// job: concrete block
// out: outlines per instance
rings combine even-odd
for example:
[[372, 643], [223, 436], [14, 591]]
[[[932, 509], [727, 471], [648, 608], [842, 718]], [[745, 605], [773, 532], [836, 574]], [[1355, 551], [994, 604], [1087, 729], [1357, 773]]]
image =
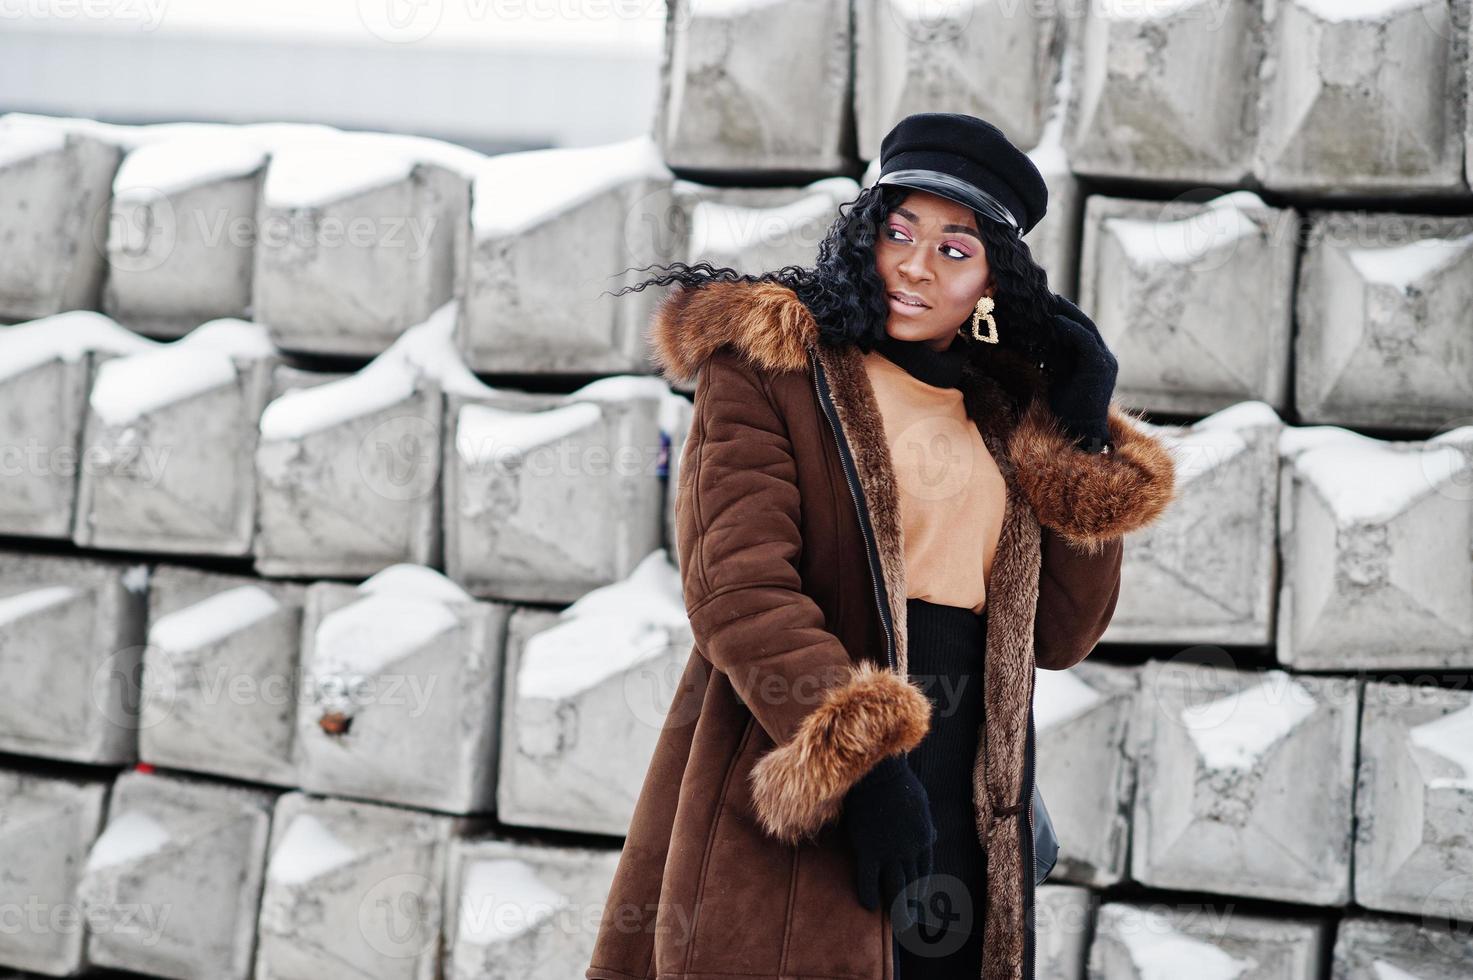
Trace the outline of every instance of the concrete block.
[[252, 308], [254, 318], [268, 324], [275, 342], [284, 349], [309, 353], [370, 356], [384, 352], [405, 331], [463, 292], [463, 264], [469, 237], [470, 181], [466, 175], [385, 140], [355, 140], [342, 133], [337, 138], [299, 141], [274, 148], [256, 215], [259, 233], [254, 255]]
[[1350, 896], [1351, 809], [1357, 709], [1356, 679], [1296, 676], [1280, 671], [1238, 671], [1208, 663], [1151, 660], [1143, 668], [1133, 746], [1138, 762], [1138, 784], [1151, 792], [1137, 794], [1132, 831], [1132, 877], [1145, 885], [1296, 902], [1308, 905], [1344, 905]]
[[622, 579], [662, 540], [663, 504], [659, 474], [662, 404], [672, 393], [660, 378], [619, 376], [598, 380], [565, 396], [451, 399], [447, 408], [453, 427], [444, 450], [445, 567], [448, 575], [476, 596], [524, 602], [567, 603], [591, 589]]
[[645, 373], [651, 368], [642, 333], [659, 293], [651, 289], [615, 296], [619, 286], [645, 278], [631, 267], [667, 262], [683, 255], [680, 230], [666, 227], [679, 213], [669, 191], [673, 179], [647, 135], [611, 144], [504, 154], [489, 160], [476, 177], [464, 320], [457, 328], [456, 341], [470, 367], [479, 372], [543, 374]]
[[80, 477], [74, 541], [81, 546], [125, 550], [242, 556], [250, 553], [254, 535], [256, 483], [253, 461], [262, 414], [278, 355], [263, 326], [234, 318], [206, 322], [180, 340], [129, 356], [105, 359], [98, 367], [90, 395], [83, 439], [84, 454], [100, 463], [84, 469]]
[[161, 565], [153, 574], [150, 587], [148, 641], [143, 654], [144, 671], [139, 732], [139, 757], [147, 763], [283, 786], [297, 785], [294, 744], [296, 714], [300, 696], [299, 647], [305, 586]]
[[1464, 0], [1417, 0], [1355, 4], [1336, 3], [1331, 0], [1284, 0], [1264, 5], [1269, 40], [1260, 85], [1260, 132], [1255, 152], [1255, 175], [1267, 188], [1328, 196], [1450, 193], [1467, 196], [1462, 167], [1468, 3]]
[[1473, 821], [1473, 695], [1466, 691], [1368, 680], [1364, 694], [1356, 797], [1355, 900], [1366, 908], [1420, 915], [1424, 922], [1439, 919], [1473, 921], [1473, 845], [1466, 830]]
[[118, 777], [109, 806], [107, 824], [88, 854], [78, 892], [89, 920], [88, 955], [93, 963], [182, 980], [198, 977], [245, 980], [250, 973], [270, 822], [275, 793], [133, 771]]
[[692, 639], [677, 571], [661, 549], [651, 552], [625, 581], [589, 592], [559, 614], [522, 608], [513, 614], [508, 627], [505, 694], [502, 715], [497, 814], [507, 824], [615, 835], [626, 835], [643, 778], [691, 652]]
[[817, 191], [779, 206], [753, 207], [716, 201], [700, 201], [692, 209], [689, 249], [685, 259], [688, 264], [707, 262], [716, 267], [730, 267], [752, 275], [793, 265], [810, 266], [821, 242], [839, 215], [833, 197], [825, 191]]
[[661, 94], [653, 127], [663, 158], [671, 167], [694, 170], [839, 172], [846, 169], [855, 143], [850, 119], [852, 27], [849, 7], [820, 0], [802, 0], [776, 5], [706, 5], [680, 0], [670, 5], [666, 20], [677, 27], [666, 31]]
[[1060, 841], [1058, 861], [1048, 880], [1104, 887], [1125, 880], [1136, 767], [1127, 751], [1129, 727], [1136, 708], [1137, 669], [1085, 661], [1069, 671], [1037, 670], [1035, 692], [1036, 780]]
[[303, 695], [295, 724], [302, 787], [309, 790], [459, 813], [490, 811], [495, 789], [502, 653], [509, 606], [477, 602], [438, 572], [419, 566], [401, 565], [388, 568], [355, 587], [323, 581], [308, 587], [302, 634]]
[[1279, 542], [1282, 562], [1277, 629], [1277, 659], [1299, 671], [1473, 666], [1473, 507], [1473, 426], [1463, 426], [1422, 442], [1386, 442], [1329, 426], [1286, 429], [1281, 435]]
[[447, 892], [449, 908], [445, 926], [446, 980], [556, 980], [579, 975], [590, 962], [602, 912], [620, 856], [619, 851], [537, 845], [494, 839], [452, 841]]
[[116, 145], [79, 131], [9, 122], [0, 129], [0, 241], [6, 242], [5, 261], [0, 267], [0, 320], [22, 321], [44, 317], [65, 311], [96, 308], [106, 269], [104, 247], [107, 236], [111, 184], [122, 154]]
[[1093, 980], [1130, 980], [1160, 976], [1179, 976], [1187, 969], [1195, 976], [1242, 980], [1313, 980], [1323, 975], [1322, 943], [1331, 924], [1324, 918], [1257, 915], [1236, 912], [1231, 902], [1222, 907], [1187, 904], [1111, 902], [1099, 906], [1097, 933], [1090, 952], [1088, 976]]
[[131, 150], [123, 159], [112, 184], [113, 199], [107, 241], [108, 274], [102, 296], [102, 310], [133, 329], [156, 337], [181, 337], [197, 325], [218, 318], [248, 318], [251, 301], [253, 254], [256, 236], [254, 225], [268, 151], [234, 130], [227, 136], [192, 135], [146, 143]]
[[663, 540], [661, 545], [678, 569], [679, 565], [675, 519], [675, 503], [678, 495], [679, 475], [693, 417], [693, 403], [684, 397], [672, 394], [662, 400], [660, 425], [663, 436], [665, 465], [663, 499]]
[[[451, 300], [354, 375], [305, 388], [289, 390], [269, 403], [261, 416], [256, 461], [259, 512], [255, 567], [263, 576], [365, 576], [395, 563], [438, 564], [440, 560], [440, 464], [443, 393], [482, 398], [497, 392], [475, 379], [460, 360], [451, 340], [459, 304]], [[291, 375], [278, 375], [279, 382], [289, 382]]]
[[1288, 408], [1290, 329], [1294, 289], [1296, 216], [1293, 211], [1271, 208], [1252, 192], [1240, 191], [1217, 196], [1206, 203], [1176, 202], [1162, 203], [1093, 196], [1086, 202], [1079, 305], [1093, 318], [1119, 362], [1118, 395], [1128, 405], [1152, 411], [1192, 414], [1213, 412], [1244, 400], [1262, 400], [1281, 412]]
[[109, 784], [105, 779], [57, 778], [0, 769], [0, 854], [4, 855], [4, 873], [0, 875], [0, 906], [7, 910], [6, 928], [0, 930], [0, 964], [61, 976], [74, 975], [86, 965], [85, 948], [86, 921], [76, 894], [86, 853], [101, 828]]
[[0, 676], [7, 678], [0, 690], [0, 751], [102, 765], [128, 763], [136, 757], [138, 709], [148, 570], [143, 564], [10, 552], [0, 566]]
[[1037, 975], [1058, 980], [1082, 980], [1097, 900], [1089, 889], [1073, 885], [1043, 884], [1036, 889], [1035, 911], [1036, 929], [1035, 954]]
[[1473, 218], [1353, 212], [1315, 214], [1310, 227], [1297, 288], [1296, 404], [1303, 421], [1420, 430], [1441, 426], [1450, 418], [1473, 414], [1473, 331], [1468, 330], [1467, 311], [1473, 303]]
[[287, 793], [276, 804], [261, 904], [254, 980], [318, 980], [323, 977], [358, 976], [389, 980], [435, 980], [439, 976], [440, 944], [447, 849], [451, 837], [465, 828], [452, 818], [398, 808]]
[[0, 472], [6, 491], [0, 495], [0, 533], [59, 539], [70, 538], [73, 528], [79, 472], [83, 467], [100, 467], [101, 461], [78, 454], [95, 359], [110, 353], [125, 354], [151, 349], [156, 345], [100, 314], [79, 309], [0, 329], [0, 416], [6, 419], [6, 444], [0, 448]]
[[1141, 426], [1162, 438], [1177, 462], [1177, 496], [1159, 523], [1129, 536], [1125, 552], [1120, 594], [1113, 617], [1101, 639], [1105, 642], [1150, 643], [1197, 643], [1258, 646], [1271, 645], [1274, 635], [1274, 605], [1278, 567], [1277, 540], [1279, 437], [1284, 425], [1272, 408], [1262, 401], [1243, 401], [1189, 426]]
[[1452, 929], [1432, 923], [1359, 915], [1342, 919], [1336, 932], [1331, 970], [1332, 980], [1385, 980], [1389, 978], [1414, 977], [1429, 980], [1457, 980], [1467, 975], [1467, 965], [1473, 958], [1473, 940], [1465, 928]]
[[[1250, 172], [1255, 133], [1256, 70], [1263, 54], [1263, 29], [1259, 4], [1183, 0], [1171, 3], [1090, 3], [1079, 41], [1082, 58], [1080, 83], [1071, 91], [1066, 140], [1073, 171], [1090, 176], [1232, 185], [1242, 182]], [[1201, 84], [1209, 76], [1215, 84]]]

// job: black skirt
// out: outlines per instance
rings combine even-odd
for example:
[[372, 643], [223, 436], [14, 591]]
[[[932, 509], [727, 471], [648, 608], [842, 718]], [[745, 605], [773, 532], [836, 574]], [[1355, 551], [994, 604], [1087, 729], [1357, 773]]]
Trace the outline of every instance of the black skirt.
[[980, 975], [986, 892], [985, 854], [977, 831], [973, 787], [973, 774], [983, 718], [983, 671], [986, 613], [912, 598], [907, 600], [908, 673], [934, 703], [931, 727], [923, 741], [908, 753], [908, 761], [927, 791], [937, 833], [932, 876], [907, 894], [907, 899], [920, 896], [916, 925], [894, 937], [896, 980], [976, 980]]

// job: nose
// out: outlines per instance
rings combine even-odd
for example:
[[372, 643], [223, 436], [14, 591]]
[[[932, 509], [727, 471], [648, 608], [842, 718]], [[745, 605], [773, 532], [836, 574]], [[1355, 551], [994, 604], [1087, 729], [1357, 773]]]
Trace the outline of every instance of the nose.
[[923, 249], [915, 248], [909, 252], [897, 267], [909, 280], [920, 282], [927, 281], [931, 278], [929, 268], [928, 258], [925, 254]]

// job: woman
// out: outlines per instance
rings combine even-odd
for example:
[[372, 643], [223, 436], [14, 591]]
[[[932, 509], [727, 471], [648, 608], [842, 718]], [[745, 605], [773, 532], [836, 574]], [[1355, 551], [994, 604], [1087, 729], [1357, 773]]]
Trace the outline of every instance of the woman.
[[650, 346], [669, 381], [696, 379], [695, 406], [676, 491], [677, 548], [695, 646], [647, 772], [606, 907], [586, 980], [663, 980], [1029, 978], [1033, 976], [1033, 668], [1066, 669], [1087, 656], [1108, 624], [1118, 595], [1123, 535], [1154, 522], [1175, 493], [1171, 455], [1112, 401], [1116, 363], [1085, 314], [1052, 293], [1021, 239], [1047, 207], [1042, 176], [996, 127], [967, 115], [927, 113], [905, 118], [882, 142], [880, 180], [840, 212], [811, 271], [792, 267], [758, 277], [686, 265], [639, 285], [680, 283], [655, 314]]

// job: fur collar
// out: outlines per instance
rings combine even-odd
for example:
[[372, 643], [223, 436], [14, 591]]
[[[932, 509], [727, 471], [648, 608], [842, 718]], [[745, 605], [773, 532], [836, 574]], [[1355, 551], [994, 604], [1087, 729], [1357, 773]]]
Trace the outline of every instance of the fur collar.
[[811, 313], [793, 290], [783, 284], [715, 281], [696, 288], [678, 287], [662, 300], [654, 315], [648, 340], [651, 354], [664, 377], [673, 384], [690, 382], [702, 362], [728, 343], [744, 353], [756, 365], [770, 371], [804, 370], [807, 366], [807, 349], [818, 342], [819, 328]]

